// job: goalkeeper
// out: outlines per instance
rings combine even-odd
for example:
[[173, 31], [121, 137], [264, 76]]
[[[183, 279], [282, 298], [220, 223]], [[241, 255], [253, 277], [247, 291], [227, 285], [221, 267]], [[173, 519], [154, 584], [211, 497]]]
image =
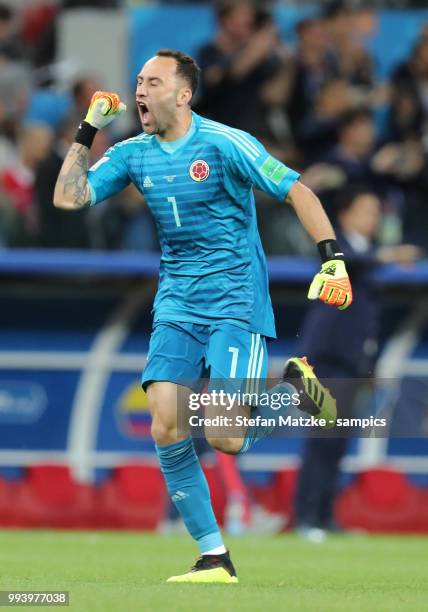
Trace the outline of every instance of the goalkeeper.
[[[54, 204], [70, 211], [98, 204], [133, 182], [143, 195], [155, 218], [162, 252], [159, 287], [154, 304], [154, 322], [147, 363], [142, 379], [152, 416], [152, 434], [168, 490], [189, 532], [199, 546], [201, 556], [190, 572], [169, 579], [173, 582], [237, 582], [236, 574], [212, 510], [208, 487], [193, 446], [189, 424], [179, 427], [177, 422], [178, 392], [190, 399], [191, 392], [199, 389], [201, 379], [208, 371], [212, 388], [239, 390], [244, 380], [255, 393], [267, 372], [266, 340], [277, 337], [268, 286], [267, 267], [257, 228], [253, 186], [293, 207], [304, 227], [318, 245], [322, 264], [310, 287], [309, 299], [319, 299], [334, 308], [346, 309], [352, 302], [352, 294], [343, 256], [336, 242], [334, 231], [317, 197], [299, 181], [299, 175], [270, 155], [259, 141], [247, 133], [204, 118], [191, 111], [191, 102], [198, 83], [199, 69], [192, 58], [178, 51], [161, 50], [143, 66], [137, 78], [136, 103], [143, 131], [140, 135], [116, 144], [90, 169], [89, 150], [97, 130], [102, 129], [125, 109], [117, 94], [97, 92], [92, 99], [89, 110], [64, 161], [55, 189]], [[332, 425], [336, 416], [335, 401], [304, 359], [292, 358], [285, 364], [282, 389], [301, 395], [300, 409]], [[244, 452], [273, 428], [254, 418], [255, 425], [218, 433], [206, 428], [207, 441], [216, 449], [233, 454]], [[262, 406], [237, 405], [233, 408], [246, 418], [270, 416]], [[219, 408], [207, 406], [206, 413], [215, 415]]]

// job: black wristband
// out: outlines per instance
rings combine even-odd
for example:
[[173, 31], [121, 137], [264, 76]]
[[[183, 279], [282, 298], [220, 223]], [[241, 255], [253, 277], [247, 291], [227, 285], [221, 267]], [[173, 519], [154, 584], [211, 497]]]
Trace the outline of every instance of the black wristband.
[[79, 144], [83, 145], [89, 148], [91, 147], [94, 139], [98, 131], [98, 129], [94, 127], [86, 121], [82, 121], [80, 124], [75, 137], [75, 142]]
[[331, 239], [327, 239], [319, 242], [317, 246], [323, 263], [330, 260], [344, 260], [344, 255], [338, 244], [336, 240]]

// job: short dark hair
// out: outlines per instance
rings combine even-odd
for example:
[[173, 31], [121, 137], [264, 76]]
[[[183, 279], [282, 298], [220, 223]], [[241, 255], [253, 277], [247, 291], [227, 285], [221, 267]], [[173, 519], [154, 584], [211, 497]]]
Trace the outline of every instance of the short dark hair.
[[199, 81], [200, 69], [194, 58], [180, 51], [168, 49], [160, 49], [155, 55], [159, 57], [165, 57], [174, 59], [177, 64], [177, 74], [186, 80], [190, 87], [192, 94], [194, 94], [198, 86]]
[[341, 131], [347, 127], [357, 122], [366, 120], [369, 121], [373, 119], [373, 115], [369, 108], [363, 107], [357, 107], [346, 111], [341, 115], [339, 122], [339, 130]]
[[348, 1], [344, 0], [332, 0], [327, 3], [323, 12], [323, 16], [327, 19], [333, 19], [339, 16], [348, 15], [352, 13], [353, 9], [352, 3]]
[[344, 188], [338, 191], [334, 199], [335, 207], [337, 213], [342, 213], [350, 209], [356, 200], [361, 197], [367, 195], [373, 195], [378, 197], [378, 195], [371, 185], [361, 182], [352, 182], [347, 184]]
[[244, 5], [245, 5], [251, 9], [253, 9], [255, 16], [259, 8], [255, 0], [218, 0], [215, 3], [215, 10], [217, 19], [221, 22], [225, 18], [229, 16], [235, 9]]

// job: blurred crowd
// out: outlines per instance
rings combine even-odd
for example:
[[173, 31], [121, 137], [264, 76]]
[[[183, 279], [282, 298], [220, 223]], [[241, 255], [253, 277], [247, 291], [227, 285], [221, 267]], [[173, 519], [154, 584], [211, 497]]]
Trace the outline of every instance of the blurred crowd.
[[[276, 26], [269, 13], [246, 2], [225, 2], [218, 6], [219, 29], [215, 39], [201, 50], [199, 58], [203, 73], [203, 89], [199, 104], [201, 112], [226, 123], [252, 132], [279, 158], [302, 173], [302, 180], [319, 195], [331, 216], [335, 220], [338, 199], [344, 190], [357, 183], [378, 196], [382, 200], [383, 216], [378, 238], [383, 244], [396, 244], [405, 239], [423, 246], [428, 226], [428, 208], [426, 201], [428, 150], [428, 25], [422, 29], [420, 37], [407, 60], [396, 68], [387, 84], [377, 82], [367, 43], [376, 33], [376, 14], [369, 8], [355, 9], [343, 2], [329, 3], [320, 16], [302, 21], [297, 26], [297, 44], [292, 47], [280, 40]], [[285, 252], [307, 254], [313, 248], [289, 209], [259, 196], [258, 211], [263, 241], [267, 252], [278, 254]]]
[[[333, 219], [344, 191], [356, 186], [375, 195], [381, 201], [382, 213], [376, 239], [382, 245], [396, 245], [404, 240], [424, 247], [428, 225], [428, 207], [425, 196], [428, 180], [428, 24], [421, 28], [420, 36], [406, 60], [394, 70], [388, 82], [378, 83], [368, 43], [376, 34], [377, 18], [372, 8], [359, 8], [342, 1], [325, 2], [319, 16], [298, 22], [295, 41], [283, 40], [265, 2], [258, 4], [245, 0], [225, 0], [215, 4], [218, 27], [215, 37], [201, 48], [196, 56], [203, 71], [202, 85], [193, 106], [197, 112], [252, 133], [276, 156], [302, 173], [302, 180], [318, 194]], [[154, 225], [139, 193], [131, 187], [104, 206], [71, 215], [52, 207], [52, 193], [57, 173], [80, 120], [84, 116], [91, 94], [104, 86], [95, 75], [81, 74], [69, 85], [66, 118], [54, 125], [32, 121], [27, 109], [33, 91], [55, 91], [56, 18], [61, 9], [79, 6], [118, 6], [118, 2], [66, 0], [61, 3], [42, 2], [18, 3], [16, 10], [0, 3], [0, 247], [25, 246], [157, 250]], [[288, 207], [257, 193], [259, 224], [265, 249], [269, 254], [312, 254], [313, 246]], [[99, 133], [91, 153], [95, 162], [113, 140], [142, 131], [137, 124], [128, 134]]]

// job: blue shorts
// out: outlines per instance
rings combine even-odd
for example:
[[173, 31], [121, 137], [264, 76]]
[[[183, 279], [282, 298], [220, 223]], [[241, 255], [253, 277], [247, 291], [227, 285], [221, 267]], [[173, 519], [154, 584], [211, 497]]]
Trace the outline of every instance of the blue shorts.
[[248, 331], [231, 323], [221, 322], [210, 325], [182, 322], [159, 322], [154, 325], [150, 341], [147, 363], [142, 375], [142, 384], [145, 391], [150, 382], [167, 381], [182, 385], [199, 392], [204, 385], [204, 379], [210, 379], [210, 389], [223, 390], [230, 392], [241, 391], [251, 393], [260, 393], [267, 374], [268, 361], [265, 337]]

